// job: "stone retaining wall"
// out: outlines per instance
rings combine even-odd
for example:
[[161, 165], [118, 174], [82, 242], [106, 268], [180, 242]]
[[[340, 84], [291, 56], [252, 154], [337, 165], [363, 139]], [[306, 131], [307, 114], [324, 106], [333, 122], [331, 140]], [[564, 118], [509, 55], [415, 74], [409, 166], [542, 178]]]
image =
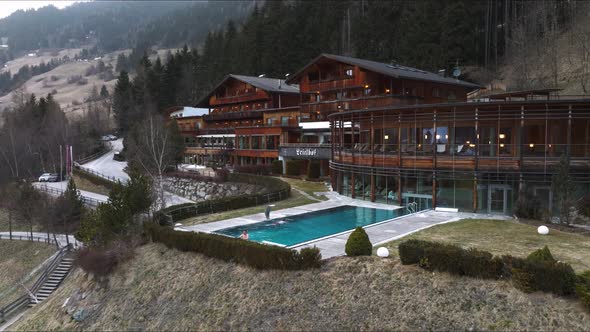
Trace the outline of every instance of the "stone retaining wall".
[[168, 177], [164, 179], [164, 186], [165, 190], [194, 201], [196, 202], [200, 201], [244, 194], [249, 194], [267, 191], [263, 187], [251, 184], [231, 182], [219, 183], [198, 181], [191, 179], [172, 177]]

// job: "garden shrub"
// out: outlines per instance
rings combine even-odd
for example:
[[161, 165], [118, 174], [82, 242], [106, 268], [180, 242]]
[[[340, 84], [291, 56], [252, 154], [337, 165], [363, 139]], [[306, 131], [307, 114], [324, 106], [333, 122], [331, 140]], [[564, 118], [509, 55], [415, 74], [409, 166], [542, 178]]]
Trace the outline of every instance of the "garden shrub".
[[301, 267], [302, 269], [321, 268], [321, 254], [318, 248], [314, 246], [311, 248], [309, 247], [301, 249], [300, 253]]
[[283, 162], [280, 160], [273, 160], [271, 164], [271, 170], [272, 174], [281, 175], [283, 174]]
[[321, 263], [321, 256], [317, 248], [310, 248], [300, 253], [294, 250], [276, 246], [262, 244], [250, 241], [214, 234], [175, 231], [169, 228], [160, 226], [154, 223], [145, 223], [145, 229], [146, 233], [152, 241], [162, 243], [168, 247], [187, 252], [197, 252], [206, 256], [249, 266], [259, 269], [270, 269], [295, 270], [319, 267]]
[[76, 264], [82, 268], [85, 272], [90, 273], [98, 277], [103, 277], [109, 275], [117, 265], [132, 258], [135, 253], [135, 248], [138, 243], [137, 239], [130, 239], [126, 240], [118, 240], [107, 246], [97, 247], [86, 247], [77, 251], [75, 260]]
[[261, 175], [270, 175], [272, 170], [272, 165], [242, 165], [240, 166], [236, 166], [235, 165], [234, 170], [239, 173], [243, 173]]
[[372, 245], [370, 241], [368, 236], [365, 231], [362, 227], [357, 227], [350, 235], [346, 243], [345, 247], [345, 251], [348, 256], [371, 256], [372, 252]]
[[312, 179], [318, 179], [320, 176], [320, 164], [319, 160], [310, 160], [308, 164], [307, 174], [307, 178]]
[[561, 262], [556, 262], [549, 250], [546, 246], [543, 248], [535, 251], [528, 256], [523, 262], [521, 267], [517, 267], [512, 269], [513, 282], [515, 287], [525, 292], [540, 291], [553, 293], [559, 295], [569, 295], [575, 293], [576, 279], [576, 275], [571, 265]]
[[402, 264], [418, 264], [425, 269], [448, 272], [453, 274], [484, 278], [492, 278], [499, 279], [502, 275], [504, 265], [502, 259], [498, 257], [494, 257], [491, 253], [475, 249], [464, 249], [454, 245], [412, 239], [402, 242], [399, 246], [399, 253]]
[[577, 276], [577, 280], [575, 290], [576, 295], [590, 313], [590, 270], [587, 270], [581, 274]]
[[302, 164], [300, 160], [289, 160], [287, 161], [286, 162], [286, 175], [295, 176], [299, 176], [301, 173], [301, 164]]
[[541, 201], [535, 196], [529, 193], [520, 193], [518, 198], [516, 202], [515, 201], [514, 213], [517, 217], [521, 218], [534, 219], [541, 219], [542, 215]]
[[399, 244], [398, 248], [400, 259], [402, 264], [406, 265], [413, 264], [418, 264], [424, 256], [424, 251], [426, 247], [432, 245], [432, 242], [414, 239], [410, 239]]
[[546, 246], [545, 246], [541, 249], [539, 249], [532, 252], [526, 259], [527, 261], [544, 262], [548, 262], [555, 263], [557, 262], [552, 255], [548, 247]]

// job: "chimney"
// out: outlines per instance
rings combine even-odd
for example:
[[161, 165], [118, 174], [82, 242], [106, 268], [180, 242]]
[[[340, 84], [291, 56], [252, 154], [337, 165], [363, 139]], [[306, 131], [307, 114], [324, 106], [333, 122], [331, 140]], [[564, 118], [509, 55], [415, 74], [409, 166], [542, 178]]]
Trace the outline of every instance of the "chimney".
[[446, 77], [446, 69], [442, 69], [438, 70], [438, 75], [444, 77]]
[[278, 79], [278, 89], [281, 89], [282, 88], [282, 84], [281, 79]]

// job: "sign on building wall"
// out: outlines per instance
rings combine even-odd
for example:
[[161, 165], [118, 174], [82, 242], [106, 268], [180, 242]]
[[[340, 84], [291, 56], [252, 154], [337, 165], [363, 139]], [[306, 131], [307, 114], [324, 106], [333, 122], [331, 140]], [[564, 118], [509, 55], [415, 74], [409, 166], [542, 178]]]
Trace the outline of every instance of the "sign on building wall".
[[283, 157], [294, 159], [312, 159], [329, 160], [331, 157], [331, 149], [328, 147], [279, 147], [279, 155]]

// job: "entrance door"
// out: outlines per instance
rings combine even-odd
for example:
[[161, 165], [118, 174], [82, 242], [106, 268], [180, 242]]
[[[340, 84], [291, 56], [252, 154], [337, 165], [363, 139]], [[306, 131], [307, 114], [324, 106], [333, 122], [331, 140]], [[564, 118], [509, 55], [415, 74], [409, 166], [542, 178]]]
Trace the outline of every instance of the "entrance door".
[[508, 192], [512, 189], [508, 186], [502, 185], [490, 185], [488, 193], [488, 213], [493, 214], [508, 214]]

